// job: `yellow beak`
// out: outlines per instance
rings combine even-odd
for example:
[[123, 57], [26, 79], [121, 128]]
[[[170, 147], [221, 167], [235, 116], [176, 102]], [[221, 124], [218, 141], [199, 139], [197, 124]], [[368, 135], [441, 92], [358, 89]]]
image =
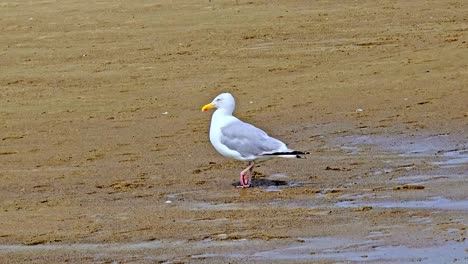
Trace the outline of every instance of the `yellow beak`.
[[216, 107], [214, 105], [210, 103], [211, 104], [207, 104], [202, 107], [202, 110], [203, 112], [213, 108]]

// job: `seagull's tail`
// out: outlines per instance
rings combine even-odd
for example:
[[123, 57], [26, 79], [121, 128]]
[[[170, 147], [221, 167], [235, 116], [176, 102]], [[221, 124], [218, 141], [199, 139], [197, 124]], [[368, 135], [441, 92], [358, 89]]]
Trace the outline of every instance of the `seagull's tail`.
[[283, 152], [278, 152], [263, 154], [265, 156], [272, 156], [288, 158], [298, 158], [305, 159], [307, 154], [310, 154], [310, 152], [296, 151], [287, 151]]

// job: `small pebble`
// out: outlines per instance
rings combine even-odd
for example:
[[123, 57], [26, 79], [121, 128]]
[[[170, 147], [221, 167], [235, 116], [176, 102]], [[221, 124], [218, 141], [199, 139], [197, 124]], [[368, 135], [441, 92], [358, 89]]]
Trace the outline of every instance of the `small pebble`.
[[220, 239], [227, 239], [228, 237], [228, 235], [226, 234], [219, 234], [216, 236]]

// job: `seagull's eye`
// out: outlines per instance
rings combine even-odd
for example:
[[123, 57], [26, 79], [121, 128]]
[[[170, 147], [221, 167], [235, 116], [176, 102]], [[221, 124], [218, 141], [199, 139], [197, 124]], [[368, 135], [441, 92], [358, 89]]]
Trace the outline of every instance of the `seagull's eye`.
[[221, 99], [219, 98], [217, 99], [215, 100], [217, 101], [221, 101]]

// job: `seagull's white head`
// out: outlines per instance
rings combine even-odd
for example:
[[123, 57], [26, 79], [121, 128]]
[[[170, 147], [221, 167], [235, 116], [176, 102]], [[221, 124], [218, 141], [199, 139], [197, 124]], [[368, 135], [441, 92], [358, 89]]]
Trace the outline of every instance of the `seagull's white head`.
[[224, 110], [230, 113], [234, 112], [235, 106], [235, 100], [233, 96], [229, 93], [223, 93], [214, 98], [212, 102], [203, 106], [202, 111], [206, 111], [212, 108], [215, 108]]

